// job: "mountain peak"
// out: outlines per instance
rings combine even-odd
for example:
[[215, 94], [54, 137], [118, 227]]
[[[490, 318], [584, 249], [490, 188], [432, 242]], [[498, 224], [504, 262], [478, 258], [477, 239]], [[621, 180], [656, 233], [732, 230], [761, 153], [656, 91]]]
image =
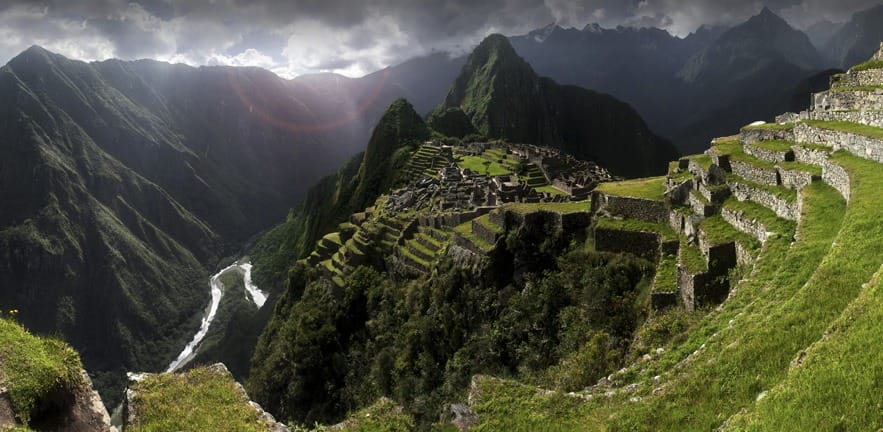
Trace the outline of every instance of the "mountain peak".
[[49, 60], [51, 57], [57, 55], [38, 45], [32, 45], [9, 61], [9, 64], [20, 62], [30, 62], [33, 60]]
[[762, 10], [756, 15], [750, 18], [746, 23], [747, 24], [773, 25], [777, 26], [782, 25], [786, 26], [790, 28], [791, 27], [785, 20], [775, 13], [768, 7], [764, 6]]

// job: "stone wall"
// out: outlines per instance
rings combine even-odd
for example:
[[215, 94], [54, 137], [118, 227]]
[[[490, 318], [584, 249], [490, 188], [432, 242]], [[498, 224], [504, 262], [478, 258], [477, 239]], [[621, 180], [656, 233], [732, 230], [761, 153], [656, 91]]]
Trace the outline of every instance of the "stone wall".
[[778, 167], [778, 169], [783, 186], [793, 189], [799, 190], [816, 180], [820, 179], [820, 177], [804, 171], [794, 170], [788, 170]]
[[745, 153], [755, 157], [755, 158], [769, 162], [774, 163], [794, 160], [794, 154], [792, 150], [784, 151], [775, 151], [757, 146], [757, 145], [752, 144], [743, 146]]
[[731, 193], [728, 188], [717, 188], [709, 189], [709, 187], [704, 184], [698, 184], [698, 192], [707, 200], [712, 203], [718, 204], [723, 202], [729, 197]]
[[743, 128], [740, 132], [740, 139], [745, 144], [753, 144], [759, 141], [766, 141], [779, 140], [792, 141], [794, 136], [793, 131], [791, 130], [761, 129]]
[[822, 166], [828, 158], [828, 152], [823, 150], [811, 149], [799, 145], [791, 147], [794, 151], [796, 161], [802, 163]]
[[845, 121], [883, 128], [883, 111], [809, 111], [808, 118], [813, 120], [834, 121]]
[[833, 187], [842, 195], [848, 203], [850, 199], [850, 178], [846, 170], [838, 164], [829, 160], [825, 160], [823, 166], [822, 164], [823, 172], [822, 177], [825, 182]]
[[693, 189], [693, 179], [688, 179], [676, 184], [669, 179], [667, 180], [666, 186], [667, 190], [665, 195], [671, 203], [680, 204], [684, 204], [687, 200], [691, 190]]
[[736, 251], [737, 263], [740, 265], [753, 265], [755, 261], [755, 257], [751, 250], [750, 250], [744, 245], [740, 242], [736, 242]]
[[490, 229], [486, 227], [481, 223], [476, 220], [472, 220], [472, 230], [474, 235], [487, 243], [492, 245], [496, 244], [497, 240], [500, 238], [501, 234]]
[[603, 201], [605, 207], [610, 213], [632, 219], [642, 220], [657, 223], [662, 223], [666, 221], [668, 217], [668, 208], [664, 201], [656, 201], [652, 200], [628, 197], [622, 197], [603, 194], [604, 196]]
[[731, 182], [730, 187], [734, 195], [740, 201], [751, 200], [768, 208], [775, 212], [779, 217], [790, 220], [797, 220], [800, 213], [800, 209], [799, 202], [790, 202], [780, 198], [768, 191], [751, 186], [743, 183]]
[[729, 290], [728, 282], [725, 277], [720, 277], [707, 273], [690, 274], [685, 268], [679, 266], [678, 271], [678, 285], [681, 296], [681, 300], [686, 310], [692, 312], [698, 307], [706, 305], [722, 303], [727, 297]]
[[832, 145], [834, 150], [844, 149], [857, 156], [877, 162], [883, 163], [883, 141], [865, 136], [851, 133], [831, 130], [815, 127], [805, 124], [799, 124], [795, 129], [795, 137], [798, 142], [823, 143]]
[[712, 215], [715, 211], [715, 207], [711, 204], [705, 202], [700, 198], [701, 194], [698, 196], [694, 193], [689, 194], [688, 204], [692, 209], [694, 213], [703, 217], [708, 217]]
[[845, 87], [868, 86], [878, 85], [883, 83], [883, 69], [868, 69], [870, 70], [856, 71], [848, 71], [838, 76], [831, 76], [831, 87]]
[[738, 161], [732, 161], [731, 164], [733, 174], [753, 182], [771, 186], [776, 186], [780, 183], [777, 171], [773, 168], [765, 168]]
[[679, 249], [679, 244], [680, 244], [679, 240], [675, 239], [675, 240], [662, 241], [659, 248], [662, 254], [672, 255], [677, 256]]
[[873, 91], [839, 91], [833, 90], [814, 94], [812, 102], [812, 111], [831, 110], [879, 110], [883, 109], [883, 90]]
[[629, 253], [650, 260], [655, 260], [658, 255], [660, 243], [660, 237], [658, 233], [619, 230], [603, 228], [596, 228], [594, 231], [594, 237], [595, 247], [598, 251], [602, 251], [616, 253]]
[[724, 207], [721, 212], [722, 218], [732, 225], [734, 228], [755, 238], [762, 243], [765, 243], [771, 233], [767, 231], [766, 227], [759, 220], [747, 218], [743, 211], [735, 211]]

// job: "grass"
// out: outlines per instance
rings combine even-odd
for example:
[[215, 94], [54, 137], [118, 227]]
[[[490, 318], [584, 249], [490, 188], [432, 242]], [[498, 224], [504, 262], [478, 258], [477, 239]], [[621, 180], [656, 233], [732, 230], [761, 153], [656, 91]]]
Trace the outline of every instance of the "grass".
[[600, 228], [627, 231], [651, 232], [660, 234], [663, 241], [674, 240], [678, 238], [673, 229], [667, 224], [649, 222], [635, 219], [627, 219], [599, 218], [595, 226], [596, 228]]
[[587, 201], [572, 201], [574, 202], [554, 203], [519, 203], [507, 204], [502, 207], [503, 211], [507, 210], [523, 214], [545, 211], [562, 214], [566, 214], [582, 212], [588, 212], [590, 209], [590, 203]]
[[198, 431], [228, 431], [232, 432], [267, 431], [268, 425], [259, 417], [257, 412], [240, 393], [234, 380], [227, 374], [205, 367], [200, 367], [181, 374], [153, 374], [132, 387], [136, 393], [133, 402], [136, 420], [134, 424], [127, 426], [127, 432], [174, 432], [187, 430]]
[[47, 395], [56, 389], [74, 389], [82, 384], [82, 364], [75, 350], [63, 342], [52, 338], [43, 338], [34, 336], [17, 323], [0, 317], [0, 387], [7, 387], [16, 416], [26, 425], [30, 422], [31, 411], [38, 407]]
[[780, 186], [773, 186], [761, 184], [748, 180], [733, 174], [727, 174], [727, 183], [739, 183], [750, 187], [768, 192], [773, 195], [786, 201], [792, 203], [797, 200], [797, 191]]
[[490, 221], [489, 215], [483, 215], [473, 220], [477, 223], [481, 225], [492, 232], [497, 233], [502, 233], [504, 230], [504, 228]]
[[[883, 210], [879, 205], [879, 191], [883, 189], [883, 166], [839, 151], [831, 158], [850, 172], [852, 195], [836, 244], [818, 268], [801, 296], [790, 301], [795, 318], [806, 320], [795, 327], [796, 333], [789, 345], [809, 349], [804, 365], [791, 371], [776, 386], [770, 386], [769, 397], [750, 407], [751, 411], [737, 420], [736, 424], [746, 424], [750, 430], [792, 429], [808, 428], [818, 430], [875, 430], [883, 426], [879, 395], [882, 359], [880, 346], [866, 342], [881, 338], [879, 321], [883, 308], [881, 304], [880, 268], [883, 258], [878, 254], [883, 228], [879, 223]], [[823, 331], [828, 331], [828, 338], [820, 338]]]
[[689, 245], [684, 237], [682, 238], [679, 253], [679, 263], [685, 267], [689, 273], [693, 274], [702, 273], [708, 271], [708, 264], [705, 257], [697, 246]]
[[734, 197], [730, 197], [723, 203], [723, 207], [731, 210], [744, 212], [745, 216], [751, 219], [755, 219], [763, 225], [767, 231], [773, 232], [788, 237], [796, 230], [796, 223], [779, 217], [770, 209], [752, 201], [740, 201]]
[[769, 123], [763, 123], [765, 124], [750, 126], [752, 125], [745, 126], [741, 129], [746, 130], [765, 130], [784, 131], [793, 130], [795, 124], [791, 123], [787, 124]]
[[601, 183], [595, 190], [609, 195], [647, 199], [661, 201], [664, 199], [664, 186], [665, 176], [615, 182], [609, 182]]
[[676, 183], [680, 183], [691, 178], [692, 178], [692, 173], [687, 169], [681, 169], [679, 166], [679, 162], [675, 161], [669, 164], [668, 175], [669, 178]]
[[660, 257], [653, 283], [652, 292], [666, 293], [675, 292], [677, 291], [677, 256], [665, 254], [662, 254]]
[[700, 229], [704, 235], [707, 242], [711, 245], [717, 245], [727, 243], [731, 241], [739, 242], [744, 246], [752, 250], [759, 250], [761, 246], [760, 242], [754, 237], [737, 230], [719, 215], [715, 215], [704, 220], [700, 225]]
[[323, 237], [323, 240], [330, 242], [337, 246], [343, 245], [342, 244], [339, 232], [333, 232], [328, 234]]
[[820, 166], [791, 161], [785, 162], [779, 162], [775, 165], [785, 170], [792, 171], [799, 171], [808, 173], [812, 175], [821, 176], [822, 174], [822, 167]]
[[458, 234], [471, 242], [483, 251], [485, 252], [489, 252], [493, 250], [494, 246], [486, 242], [474, 234], [472, 230], [472, 221], [468, 221], [454, 228], [454, 232]]
[[861, 86], [849, 86], [835, 87], [831, 89], [831, 91], [838, 92], [863, 91], [866, 92], [874, 92], [883, 89], [883, 85], [863, 85]]
[[[333, 430], [344, 432], [407, 432], [415, 429], [415, 423], [413, 417], [403, 412], [403, 408], [388, 398], [382, 398], [372, 405], [349, 415], [345, 421], [335, 426]], [[305, 431], [326, 432], [330, 429], [321, 426], [315, 429], [309, 428], [298, 428], [292, 429], [296, 432]]]
[[871, 60], [866, 62], [855, 65], [849, 69], [852, 71], [861, 71], [873, 69], [883, 69], [883, 60]]
[[876, 139], [883, 140], [883, 128], [879, 128], [851, 122], [841, 121], [820, 121], [810, 120], [804, 122], [808, 125], [815, 127], [842, 132], [851, 133]]
[[[492, 161], [479, 156], [464, 156], [458, 164], [462, 169], [469, 169], [474, 172], [481, 174], [486, 174], [492, 176], [500, 176], [512, 174], [512, 171], [496, 161]], [[486, 166], [485, 163], [489, 163]]]
[[548, 193], [554, 196], [555, 195], [565, 196], [569, 195], [565, 192], [552, 186], [547, 185], [547, 186], [536, 187], [534, 188], [537, 192], [542, 193]]
[[687, 158], [699, 165], [702, 170], [707, 172], [710, 168], [713, 163], [711, 156], [706, 154], [699, 155], [694, 155]]

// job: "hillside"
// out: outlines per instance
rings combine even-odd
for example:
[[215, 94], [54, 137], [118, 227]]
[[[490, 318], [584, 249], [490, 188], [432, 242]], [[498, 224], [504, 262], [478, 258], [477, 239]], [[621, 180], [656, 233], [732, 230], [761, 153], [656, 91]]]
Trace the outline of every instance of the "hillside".
[[[873, 113], [880, 108], [878, 98], [857, 84], [883, 84], [881, 70], [860, 66], [834, 78], [831, 90], [816, 95], [812, 108], [798, 115], [780, 116], [779, 123], [744, 127], [738, 136], [718, 139], [706, 154], [687, 157], [673, 164], [666, 179], [672, 227], [683, 234], [674, 272], [663, 271], [667, 259], [660, 258], [656, 281], [665, 276], [667, 292], [676, 293], [680, 307], [653, 312], [636, 335], [634, 362], [576, 393], [543, 392], [513, 381], [479, 377], [473, 380], [469, 400], [479, 420], [478, 430], [529, 430], [540, 425], [551, 430], [799, 430], [803, 429], [878, 430], [883, 424], [879, 409], [880, 348], [862, 342], [879, 337], [882, 262], [872, 251], [880, 247], [879, 206], [875, 205], [883, 177], [883, 123]], [[725, 300], [719, 307], [703, 307], [699, 295], [722, 292], [701, 278], [723, 262], [737, 266]], [[678, 308], [696, 306], [695, 321], [680, 321]], [[602, 193], [609, 199], [617, 193], [613, 183]], [[653, 231], [645, 224], [641, 231]]]
[[653, 134], [640, 117], [631, 107], [611, 97], [573, 86], [561, 86], [548, 79], [538, 77], [529, 64], [516, 54], [506, 37], [491, 34], [470, 55], [444, 101], [432, 115], [437, 116], [452, 108], [460, 108], [467, 116], [477, 132], [491, 139], [504, 139], [556, 148], [582, 159], [593, 160], [622, 176], [636, 176], [664, 172], [664, 162], [674, 157], [676, 152], [671, 144]]
[[[413, 200], [436, 185], [475, 184], [494, 170], [514, 169], [522, 151], [518, 145], [502, 143], [447, 147], [426, 143], [410, 156], [405, 173], [418, 173], [406, 187], [391, 190], [317, 243], [313, 253], [292, 267], [287, 288], [257, 349], [248, 386], [255, 398], [277, 416], [299, 423], [354, 421], [384, 396], [401, 405], [420, 430], [470, 426], [471, 430], [876, 430], [883, 426], [878, 393], [883, 351], [866, 342], [879, 337], [882, 260], [873, 252], [882, 245], [877, 199], [883, 178], [883, 120], [874, 86], [883, 85], [878, 61], [870, 61], [832, 78], [832, 88], [814, 96], [810, 111], [779, 116], [776, 123], [749, 125], [735, 135], [716, 139], [708, 151], [671, 162], [666, 176], [598, 184], [589, 201], [545, 195], [536, 202], [476, 204], [470, 209], [444, 205], [458, 196], [448, 193]], [[436, 184], [425, 164], [438, 157], [459, 165], [462, 176], [440, 168]], [[398, 410], [389, 410], [388, 425], [401, 421]], [[512, 176], [516, 183], [531, 180], [528, 174]]]
[[883, 38], [883, 5], [878, 4], [866, 10], [853, 14], [850, 20], [841, 27], [837, 32], [832, 35], [824, 47], [824, 52], [835, 67], [845, 68], [865, 60], [879, 48], [879, 43]]
[[22, 310], [20, 321], [36, 333], [59, 333], [82, 353], [84, 363], [96, 378], [96, 385], [109, 401], [118, 401], [125, 369], [162, 370], [200, 324], [198, 313], [206, 306], [208, 273], [226, 256], [235, 254], [250, 237], [279, 221], [313, 183], [364, 145], [353, 138], [366, 132], [364, 111], [341, 123], [352, 111], [353, 99], [325, 99], [317, 87], [287, 81], [256, 68], [192, 67], [150, 61], [82, 63], [33, 46], [0, 69], [0, 203], [0, 287], [0, 306]]

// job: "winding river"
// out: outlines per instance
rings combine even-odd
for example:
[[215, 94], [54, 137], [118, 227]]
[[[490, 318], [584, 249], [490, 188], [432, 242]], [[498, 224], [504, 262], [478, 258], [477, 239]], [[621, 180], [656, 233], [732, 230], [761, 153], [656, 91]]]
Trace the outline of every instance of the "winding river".
[[228, 271], [238, 271], [242, 273], [245, 290], [245, 299], [252, 301], [259, 309], [266, 303], [267, 295], [254, 284], [251, 277], [252, 265], [247, 261], [246, 263], [235, 263], [223, 269], [211, 277], [209, 282], [211, 301], [205, 312], [199, 329], [175, 360], [170, 363], [166, 372], [175, 372], [189, 362], [194, 356], [198, 347], [207, 334], [212, 323], [215, 318], [222, 298], [224, 294], [224, 287], [219, 278]]

